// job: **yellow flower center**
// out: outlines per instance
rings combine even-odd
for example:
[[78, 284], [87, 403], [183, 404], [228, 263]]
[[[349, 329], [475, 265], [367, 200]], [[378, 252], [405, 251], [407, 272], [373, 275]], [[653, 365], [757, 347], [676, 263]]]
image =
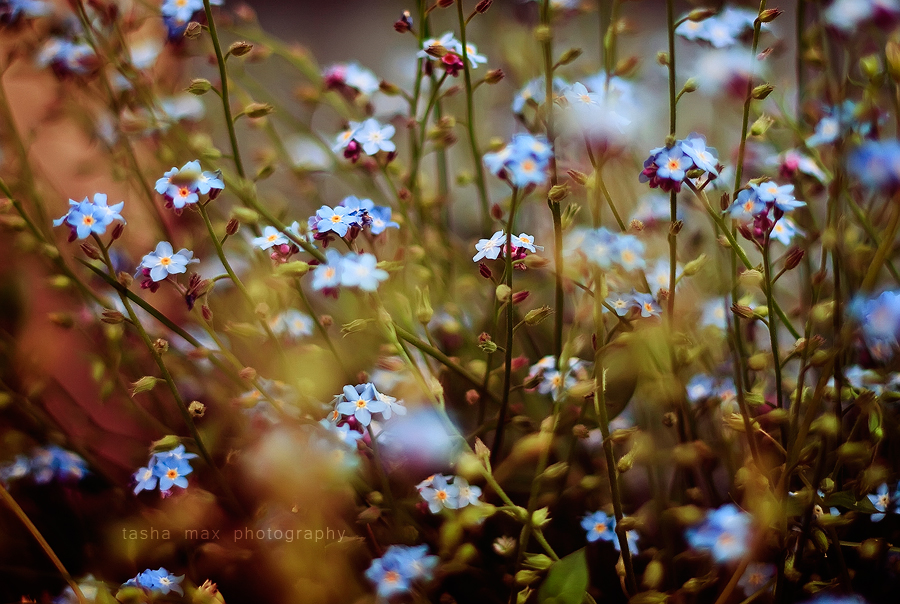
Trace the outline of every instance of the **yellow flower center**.
[[446, 491], [442, 490], [438, 490], [436, 493], [436, 498], [442, 501], [447, 499], [448, 497]]
[[606, 525], [602, 523], [596, 523], [594, 527], [594, 531], [601, 534], [606, 531]]
[[167, 256], [164, 256], [159, 259], [160, 264], [163, 266], [167, 266], [171, 264], [171, 257]]
[[167, 478], [174, 479], [178, 477], [178, 473], [177, 470], [173, 469], [169, 469], [166, 474]]
[[92, 225], [94, 222], [94, 218], [91, 216], [84, 216], [83, 219], [83, 224], [86, 225]]
[[356, 405], [358, 409], [362, 409], [366, 407], [367, 403], [368, 402], [362, 399], [359, 399], [356, 403]]

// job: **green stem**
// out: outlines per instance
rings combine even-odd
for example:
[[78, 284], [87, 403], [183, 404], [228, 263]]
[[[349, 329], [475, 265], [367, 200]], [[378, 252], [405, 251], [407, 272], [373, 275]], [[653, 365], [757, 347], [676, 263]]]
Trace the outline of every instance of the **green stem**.
[[245, 176], [244, 167], [242, 163], [229, 100], [228, 85], [228, 78], [225, 60], [218, 36], [215, 22], [209, 0], [203, 0], [208, 26], [216, 57], [221, 81], [221, 99], [227, 128], [232, 149], [232, 155], [238, 175], [244, 180]]
[[509, 290], [506, 302], [506, 324], [507, 330], [504, 373], [504, 384], [502, 392], [502, 398], [491, 456], [491, 462], [494, 466], [502, 455], [502, 449], [506, 418], [508, 410], [511, 385], [514, 329], [515, 321], [513, 298], [513, 276], [512, 255], [510, 251], [512, 247], [512, 236], [517, 208], [519, 201], [519, 189], [513, 188], [510, 211], [507, 226], [505, 260], [505, 274], [506, 284]]
[[39, 544], [43, 550], [73, 591], [78, 599], [79, 604], [88, 604], [86, 598], [78, 585], [69, 573], [44, 537], [11, 495], [4, 486], [2, 481], [0, 481], [0, 497], [10, 508]]
[[475, 128], [473, 94], [474, 90], [472, 85], [466, 38], [466, 24], [463, 11], [462, 0], [456, 0], [460, 32], [460, 42], [463, 49], [462, 58], [464, 65], [464, 73], [466, 100], [467, 122], [467, 130], [475, 171], [476, 183], [478, 190], [482, 213], [482, 231], [487, 233], [489, 229], [491, 220], [490, 215], [490, 206], [485, 177], [484, 168], [479, 151]]
[[[775, 318], [775, 308], [772, 273], [770, 257], [770, 238], [768, 233], [764, 241], [763, 252], [764, 276], [767, 285], [765, 289], [766, 300], [770, 319], [768, 327], [770, 338], [771, 351], [773, 356], [777, 408], [783, 409], [783, 392], [781, 363], [779, 351], [777, 327], [778, 322]], [[786, 446], [786, 434], [782, 430], [782, 441]]]

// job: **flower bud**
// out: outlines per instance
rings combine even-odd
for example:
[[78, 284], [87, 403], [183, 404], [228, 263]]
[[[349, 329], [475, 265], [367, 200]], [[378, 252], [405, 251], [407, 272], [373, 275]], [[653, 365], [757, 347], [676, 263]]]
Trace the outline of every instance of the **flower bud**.
[[483, 14], [490, 8], [493, 3], [493, 0], [482, 0], [475, 6], [475, 12], [479, 14]]
[[157, 354], [162, 354], [168, 351], [169, 347], [169, 344], [167, 340], [160, 338], [153, 341], [153, 348]]
[[101, 254], [99, 249], [91, 243], [86, 242], [81, 244], [81, 248], [85, 255], [92, 259], [96, 260], [101, 258]]
[[522, 302], [528, 298], [531, 292], [525, 290], [514, 293], [512, 296], [512, 302], [514, 305], [518, 304]]
[[118, 273], [117, 278], [118, 282], [126, 289], [130, 287], [134, 279], [132, 275], [123, 271]]
[[243, 111], [243, 114], [250, 118], [261, 118], [273, 112], [274, 108], [271, 104], [254, 102], [247, 105]]
[[529, 269], [540, 269], [548, 266], [551, 262], [550, 260], [544, 257], [537, 255], [530, 255], [525, 258], [524, 262], [524, 266]]
[[774, 124], [774, 119], [764, 113], [750, 126], [750, 135], [755, 136], [761, 136], [767, 132], [770, 127]]
[[535, 39], [539, 42], [549, 42], [552, 38], [552, 31], [550, 27], [545, 25], [540, 25], [534, 29], [533, 35]]
[[549, 515], [549, 507], [545, 507], [535, 511], [532, 516], [532, 525], [535, 527], [541, 527], [547, 524], [550, 520]]
[[778, 8], [773, 8], [771, 9], [766, 9], [761, 12], [758, 17], [757, 20], [762, 23], [768, 23], [774, 20], [781, 15], [784, 11]]
[[549, 192], [548, 197], [552, 202], [558, 203], [565, 199], [568, 195], [568, 184], [564, 182], [564, 184], [552, 186]]
[[202, 31], [202, 27], [200, 23], [192, 21], [187, 26], [184, 32], [184, 37], [191, 39], [196, 39], [201, 35]]
[[192, 80], [186, 91], [190, 93], [198, 96], [202, 95], [211, 90], [212, 86], [211, 82], [209, 80], [202, 78], [197, 78]]
[[366, 327], [369, 321], [364, 319], [357, 319], [350, 322], [343, 324], [341, 328], [341, 333], [343, 337], [345, 337], [351, 334], [363, 331]]
[[115, 241], [121, 237], [124, 232], [125, 224], [120, 222], [117, 222], [111, 234], [111, 240]]
[[405, 33], [409, 31], [412, 27], [412, 20], [410, 12], [407, 10], [402, 13], [400, 18], [394, 23], [394, 29], [399, 33]]
[[249, 381], [255, 380], [257, 376], [257, 371], [253, 368], [248, 366], [241, 369], [238, 374], [243, 379]]
[[738, 304], [734, 303], [731, 307], [731, 311], [738, 316], [744, 319], [753, 319], [753, 309], [748, 306]]
[[669, 58], [667, 52], [658, 52], [656, 58], [657, 56], [657, 61], [659, 65], [664, 66], [668, 66], [669, 62]]
[[131, 396], [152, 390], [161, 379], [151, 376], [145, 376], [130, 385], [132, 386], [131, 392]]
[[108, 324], [119, 324], [124, 321], [124, 317], [122, 313], [114, 309], [104, 309], [101, 314], [101, 321]]
[[239, 207], [234, 207], [232, 210], [233, 217], [241, 223], [249, 225], [254, 225], [259, 222], [260, 216], [257, 212], [249, 208]]
[[699, 87], [699, 81], [696, 77], [692, 77], [687, 80], [683, 86], [683, 92], [690, 93], [696, 91]]
[[416, 318], [422, 325], [426, 325], [431, 321], [433, 314], [433, 309], [430, 302], [429, 288], [426, 286], [423, 288], [416, 287]]
[[505, 284], [501, 284], [496, 287], [495, 294], [497, 299], [501, 302], [505, 302], [509, 297], [511, 293], [511, 289]]
[[253, 45], [245, 41], [237, 41], [232, 43], [227, 52], [225, 56], [232, 55], [238, 57], [243, 56], [247, 54], [253, 49]]
[[687, 19], [694, 22], [700, 22], [705, 20], [717, 14], [718, 11], [716, 9], [706, 8], [699, 8], [693, 10], [688, 14]]
[[484, 79], [485, 83], [492, 85], [497, 83], [501, 81], [505, 76], [504, 72], [500, 69], [492, 69], [487, 72]]
[[801, 261], [805, 254], [804, 250], [794, 247], [789, 251], [787, 256], [785, 260], [784, 266], [786, 270], [791, 270], [797, 267]]
[[[487, 279], [492, 279], [492, 272], [490, 268], [484, 263], [479, 263], [479, 272], [481, 276]], [[527, 263], [528, 258], [526, 258]]]
[[213, 318], [213, 314], [210, 307], [204, 303], [201, 307], [201, 314], [205, 321], [211, 322]]
[[524, 316], [524, 321], [527, 325], [532, 326], [540, 324], [554, 312], [552, 308], [548, 306], [543, 306], [530, 311]]
[[280, 265], [275, 268], [274, 272], [277, 276], [288, 277], [301, 277], [309, 272], [309, 264], [302, 261], [291, 261]]
[[577, 170], [573, 169], [566, 171], [570, 178], [578, 184], [583, 186], [587, 183], [588, 177], [587, 175]]
[[639, 59], [634, 55], [618, 60], [614, 68], [612, 75], [620, 77], [630, 77], [640, 63]]
[[645, 224], [641, 220], [637, 219], [632, 219], [629, 225], [629, 230], [636, 232], [642, 232], [645, 228]]
[[573, 48], [566, 51], [562, 55], [559, 60], [559, 65], [567, 65], [573, 62], [581, 55], [583, 51], [579, 48]]
[[438, 0], [437, 5], [441, 8], [447, 8], [453, 5], [454, 4], [454, 0]]
[[707, 262], [708, 258], [705, 253], [701, 253], [701, 255], [695, 259], [691, 261], [686, 264], [683, 270], [683, 275], [688, 276], [692, 276], [697, 274], [703, 267]]
[[774, 90], [774, 86], [768, 83], [757, 86], [751, 90], [751, 97], [756, 100], [760, 100], [764, 99]]

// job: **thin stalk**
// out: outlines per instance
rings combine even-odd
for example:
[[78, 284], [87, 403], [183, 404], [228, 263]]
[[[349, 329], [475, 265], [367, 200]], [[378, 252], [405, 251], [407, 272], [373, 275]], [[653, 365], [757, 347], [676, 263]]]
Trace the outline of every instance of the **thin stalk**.
[[267, 322], [262, 318], [256, 315], [255, 305], [253, 300], [243, 283], [238, 277], [232, 268], [225, 254], [221, 243], [217, 237], [207, 211], [207, 204], [197, 204], [207, 230], [216, 250], [217, 255], [231, 280], [240, 292], [247, 303], [252, 313], [256, 316], [259, 323], [269, 339], [273, 342], [281, 360], [287, 365], [285, 354], [279, 339], [276, 336]]
[[339, 366], [343, 374], [348, 374], [347, 369], [343, 362], [342, 356], [339, 353], [327, 330], [320, 320], [318, 316], [315, 312], [307, 296], [303, 290], [301, 280], [297, 279], [295, 288], [301, 300], [310, 314], [317, 329], [322, 336]]
[[466, 24], [463, 11], [462, 0], [456, 0], [460, 32], [460, 41], [463, 50], [462, 57], [464, 68], [467, 120], [467, 130], [470, 147], [475, 168], [475, 175], [482, 212], [482, 231], [487, 233], [490, 227], [491, 220], [490, 213], [490, 204], [487, 189], [483, 164], [481, 160], [475, 129], [474, 116], [473, 89], [471, 77], [466, 38]]
[[[668, 235], [669, 251], [669, 288], [667, 302], [667, 322], [671, 331], [674, 331], [674, 316], [675, 306], [677, 247], [677, 192], [673, 189], [670, 193], [670, 227]], [[677, 106], [676, 85], [674, 0], [666, 0], [668, 39], [669, 127], [669, 136], [674, 138], [676, 131], [676, 110]]]
[[[770, 336], [770, 342], [774, 363], [774, 370], [777, 408], [783, 409], [783, 392], [781, 363], [779, 351], [777, 327], [778, 323], [774, 318], [775, 314], [772, 272], [770, 257], [770, 237], [768, 233], [765, 239], [763, 251], [764, 277], [767, 285], [765, 289], [766, 298], [769, 315], [773, 319], [769, 321], [768, 329]], [[782, 430], [782, 438], [783, 444], [787, 445], [786, 434]]]
[[872, 260], [868, 270], [863, 280], [860, 290], [865, 293], [871, 292], [875, 285], [881, 268], [884, 264], [888, 253], [893, 247], [900, 224], [900, 204], [896, 203], [899, 200], [895, 198], [892, 208], [888, 224], [883, 238]]
[[228, 78], [225, 60], [218, 36], [215, 22], [209, 0], [203, 0], [204, 7], [211, 39], [213, 44], [220, 75], [221, 99], [227, 128], [232, 149], [232, 155], [236, 170], [239, 176], [244, 179], [245, 173], [241, 158], [229, 99], [228, 84]]
[[[540, 14], [541, 25], [548, 29], [548, 33], [541, 40], [545, 81], [545, 119], [547, 139], [552, 151], [549, 161], [551, 186], [556, 186], [558, 182], [555, 141], [554, 116], [553, 73], [554, 69], [552, 56], [551, 5], [550, 0], [542, 0]], [[548, 205], [551, 211], [554, 233], [555, 292], [554, 311], [554, 355], [558, 368], [562, 352], [563, 344], [564, 302], [563, 276], [564, 272], [563, 259], [563, 245], [560, 202], [548, 198]]]
[[14, 514], [23, 524], [39, 544], [45, 553], [74, 592], [78, 600], [79, 604], [87, 604], [86, 598], [78, 585], [64, 566], [52, 548], [5, 487], [2, 481], [0, 481], [0, 497], [10, 508]]
[[513, 276], [512, 255], [510, 251], [512, 247], [512, 236], [517, 208], [519, 201], [519, 190], [515, 187], [512, 192], [511, 204], [506, 233], [505, 270], [505, 276], [506, 284], [509, 289], [509, 296], [506, 302], [506, 325], [507, 331], [505, 355], [504, 380], [501, 403], [495, 437], [491, 453], [491, 462], [494, 466], [500, 458], [502, 449], [506, 418], [508, 411], [511, 383], [515, 319], [512, 288], [513, 284]]

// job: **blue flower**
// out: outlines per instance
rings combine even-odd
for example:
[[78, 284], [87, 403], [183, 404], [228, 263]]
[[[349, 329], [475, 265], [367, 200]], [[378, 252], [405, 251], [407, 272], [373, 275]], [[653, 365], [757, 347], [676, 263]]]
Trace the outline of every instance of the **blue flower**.
[[864, 298], [858, 297], [851, 301], [848, 310], [849, 315], [861, 325], [863, 338], [871, 353], [879, 360], [887, 360], [893, 356], [894, 351], [898, 345], [898, 333], [900, 333], [900, 291], [885, 291], [875, 298]]
[[485, 154], [483, 160], [486, 167], [495, 175], [507, 178], [514, 187], [523, 187], [531, 184], [540, 185], [546, 181], [549, 160], [552, 155], [552, 148], [545, 137], [521, 133], [513, 136], [512, 142], [498, 152]]
[[338, 134], [336, 138], [335, 143], [332, 147], [333, 152], [337, 153], [346, 148], [355, 137], [363, 124], [360, 122], [350, 121], [347, 129]]
[[746, 595], [751, 595], [757, 592], [776, 575], [776, 567], [772, 564], [754, 562], [749, 564], [738, 582], [738, 586], [742, 588]]
[[481, 488], [473, 485], [469, 485], [468, 481], [457, 475], [453, 480], [453, 484], [457, 489], [458, 493], [457, 497], [456, 508], [462, 508], [468, 505], [477, 505], [481, 504], [479, 498], [482, 494]]
[[155, 571], [148, 569], [139, 574], [135, 577], [127, 581], [124, 586], [140, 587], [147, 591], [159, 592], [164, 595], [173, 592], [183, 595], [184, 593], [180, 584], [185, 575], [177, 576], [169, 573], [166, 569], [161, 567]]
[[413, 583], [430, 581], [433, 575], [433, 570], [439, 560], [437, 556], [427, 555], [428, 547], [424, 545], [414, 547], [398, 545], [392, 545], [387, 549], [382, 557], [374, 560], [365, 575], [376, 588], [377, 595], [381, 598], [388, 599], [395, 595], [409, 592]]
[[394, 397], [388, 395], [380, 392], [375, 387], [373, 383], [372, 385], [373, 391], [377, 400], [385, 404], [385, 408], [381, 413], [383, 418], [386, 420], [390, 419], [393, 413], [400, 415], [406, 415], [407, 411], [406, 407]]
[[[586, 537], [589, 542], [595, 542], [600, 540], [610, 542], [614, 545], [616, 551], [622, 551], [616, 531], [616, 521], [614, 516], [610, 516], [601, 511], [596, 511], [583, 518], [581, 522], [581, 526], [587, 533]], [[632, 531], [626, 532], [626, 539], [629, 549], [632, 554], [638, 554], [637, 539], [637, 535]]]
[[[537, 105], [543, 104], [546, 96], [546, 89], [545, 80], [542, 76], [531, 80], [527, 83], [518, 91], [513, 100], [512, 107], [513, 113], [517, 115], [522, 114], [526, 105], [530, 101]], [[555, 77], [552, 83], [552, 88], [554, 96], [561, 94], [562, 91], [568, 87], [568, 83], [561, 78]]]
[[251, 244], [263, 250], [267, 250], [274, 246], [289, 244], [290, 242], [289, 238], [272, 226], [266, 226], [263, 231], [262, 235], [253, 239]]
[[368, 426], [371, 421], [372, 413], [378, 413], [383, 411], [388, 407], [385, 403], [377, 399], [375, 395], [375, 390], [372, 384], [368, 383], [355, 386], [348, 385], [344, 387], [343, 392], [344, 401], [337, 404], [336, 411], [345, 416], [353, 416], [362, 426]]
[[341, 285], [342, 261], [342, 257], [340, 253], [332, 249], [328, 249], [325, 253], [327, 264], [321, 264], [317, 266], [313, 272], [313, 281], [312, 286], [314, 290], [318, 290], [335, 288]]
[[155, 190], [166, 198], [170, 206], [180, 211], [187, 205], [198, 203], [200, 195], [208, 195], [214, 199], [225, 186], [219, 171], [214, 172], [202, 171], [199, 160], [188, 161], [181, 169], [175, 167], [164, 173], [163, 177], [159, 178], [155, 185]]
[[133, 478], [136, 483], [134, 490], [134, 494], [136, 495], [144, 490], [152, 490], [156, 488], [159, 477], [154, 473], [155, 457], [152, 457], [150, 463], [147, 467], [139, 469], [133, 476]]
[[521, 250], [526, 250], [532, 253], [536, 253], [536, 251], [543, 251], [543, 246], [536, 246], [534, 243], [534, 236], [522, 233], [517, 236], [513, 235], [511, 238], [511, 243], [512, 247]]
[[275, 333], [281, 335], [287, 335], [293, 338], [299, 338], [312, 335], [312, 332], [314, 323], [311, 317], [294, 309], [289, 309], [274, 317], [270, 322], [270, 326]]
[[449, 482], [453, 478], [442, 475], [435, 475], [428, 485], [420, 489], [420, 494], [424, 500], [428, 503], [429, 509], [432, 513], [437, 513], [444, 508], [453, 509], [457, 509], [459, 502], [459, 488]]
[[371, 233], [374, 235], [378, 235], [382, 233], [388, 228], [399, 228], [399, 224], [396, 222], [391, 220], [392, 213], [390, 208], [385, 206], [374, 206], [369, 212], [371, 219]]
[[585, 236], [579, 247], [581, 251], [585, 256], [588, 261], [605, 270], [611, 269], [614, 255], [617, 253], [617, 246], [618, 240], [617, 236], [604, 227], [589, 231]]
[[614, 311], [619, 316], [625, 316], [635, 305], [633, 298], [627, 294], [611, 294], [605, 301]]
[[396, 150], [396, 146], [391, 140], [395, 132], [394, 126], [389, 124], [382, 126], [375, 118], [370, 118], [361, 124], [359, 128], [354, 134], [352, 138], [362, 145], [363, 151], [369, 155], [376, 155], [379, 151], [392, 152]]
[[735, 200], [727, 210], [730, 214], [731, 218], [743, 222], [751, 222], [758, 215], [763, 214], [767, 211], [767, 206], [759, 197], [756, 189], [742, 189]]
[[90, 45], [84, 43], [74, 42], [60, 38], [52, 37], [44, 44], [37, 58], [37, 64], [43, 67], [50, 65], [57, 74], [63, 75], [68, 74], [85, 75], [97, 68], [97, 57]]
[[668, 179], [676, 183], [680, 183], [684, 180], [687, 170], [692, 167], [693, 161], [689, 154], [686, 156], [683, 146], [677, 144], [669, 149], [661, 151], [653, 160], [657, 165], [657, 177], [664, 179]]
[[183, 248], [175, 254], [169, 242], [164, 241], [158, 243], [154, 251], [144, 256], [139, 268], [145, 268], [150, 270], [150, 278], [155, 282], [162, 281], [170, 275], [185, 273], [187, 264], [200, 262], [193, 258], [193, 252]]
[[[727, 306], [723, 298], [715, 298], [707, 301], [704, 305], [700, 322], [700, 326], [713, 326], [723, 331], [727, 329], [728, 316], [727, 311]], [[779, 221], [776, 225], [781, 223], [783, 221]]]
[[689, 156], [693, 161], [696, 167], [716, 176], [718, 175], [717, 167], [718, 163], [718, 159], [716, 149], [707, 146], [705, 136], [696, 133], [692, 133], [683, 141], [682, 148], [683, 152]]
[[13, 23], [23, 16], [31, 18], [44, 16], [50, 13], [52, 9], [48, 4], [40, 0], [2, 0], [0, 3], [0, 23]]
[[158, 455], [153, 471], [159, 479], [159, 485], [160, 491], [168, 491], [172, 486], [176, 486], [187, 489], [188, 483], [186, 476], [192, 472], [192, 468], [186, 459], [177, 457], [172, 455]]
[[503, 230], [498, 230], [488, 239], [481, 239], [475, 246], [477, 252], [472, 261], [477, 262], [485, 258], [493, 260], [498, 258], [506, 241], [506, 236]]
[[647, 318], [654, 316], [660, 316], [662, 309], [651, 294], [647, 293], [634, 293], [633, 298], [636, 306], [640, 309], [641, 317]]
[[718, 563], [726, 563], [736, 561], [743, 557], [749, 549], [750, 544], [752, 519], [749, 515], [743, 512], [734, 504], [728, 504], [708, 513], [705, 519], [699, 527], [689, 528], [685, 535], [688, 542], [692, 548], [710, 552], [714, 560]]
[[874, 522], [880, 522], [885, 516], [885, 514], [891, 506], [892, 501], [887, 484], [882, 482], [875, 494], [868, 494], [867, 497], [878, 512], [871, 515], [871, 520]]
[[31, 470], [31, 463], [29, 458], [24, 455], [17, 455], [13, 462], [0, 465], [0, 482], [7, 483], [11, 481], [23, 478], [29, 474]]
[[796, 236], [802, 236], [805, 234], [796, 225], [793, 221], [786, 217], [782, 217], [772, 226], [772, 230], [770, 236], [773, 239], [778, 241], [784, 245], [789, 245], [792, 238]]
[[711, 376], [704, 374], [697, 374], [691, 378], [686, 385], [686, 389], [688, 401], [694, 404], [705, 401], [713, 396], [715, 391], [716, 385], [715, 379]]
[[50, 445], [46, 447], [36, 449], [32, 454], [30, 462], [31, 473], [36, 483], [43, 484], [50, 482], [54, 478], [61, 480], [73, 479], [79, 480], [87, 474], [86, 462], [78, 455], [55, 445]]
[[805, 202], [796, 200], [793, 195], [794, 185], [791, 184], [779, 186], [775, 181], [768, 181], [761, 183], [751, 183], [751, 188], [757, 193], [759, 200], [773, 205], [780, 210], [784, 212], [806, 205]]
[[645, 267], [644, 250], [644, 244], [633, 235], [617, 235], [614, 247], [614, 254], [611, 262], [622, 267], [625, 271], [629, 271]]
[[377, 267], [377, 260], [375, 256], [367, 253], [361, 254], [349, 253], [342, 259], [341, 276], [341, 285], [349, 287], [357, 287], [364, 291], [376, 291], [380, 282], [387, 280], [389, 274], [384, 270]]
[[894, 140], [868, 141], [851, 152], [848, 158], [848, 171], [866, 187], [870, 189], [892, 191], [900, 184], [900, 141]]
[[315, 226], [319, 233], [332, 231], [342, 238], [346, 235], [349, 229], [355, 222], [355, 218], [349, 208], [340, 205], [334, 208], [324, 205], [315, 213], [318, 220]]
[[180, 21], [190, 21], [192, 16], [198, 11], [204, 10], [204, 6], [202, 0], [164, 0], [160, 10], [163, 16]]
[[124, 201], [109, 207], [107, 203], [108, 195], [101, 193], [96, 193], [90, 202], [87, 197], [80, 202], [69, 199], [70, 208], [66, 214], [53, 222], [54, 227], [68, 224], [75, 238], [84, 239], [93, 234], [101, 235], [105, 233], [106, 229], [113, 221], [120, 220], [124, 225], [125, 221], [120, 213], [124, 206]]

